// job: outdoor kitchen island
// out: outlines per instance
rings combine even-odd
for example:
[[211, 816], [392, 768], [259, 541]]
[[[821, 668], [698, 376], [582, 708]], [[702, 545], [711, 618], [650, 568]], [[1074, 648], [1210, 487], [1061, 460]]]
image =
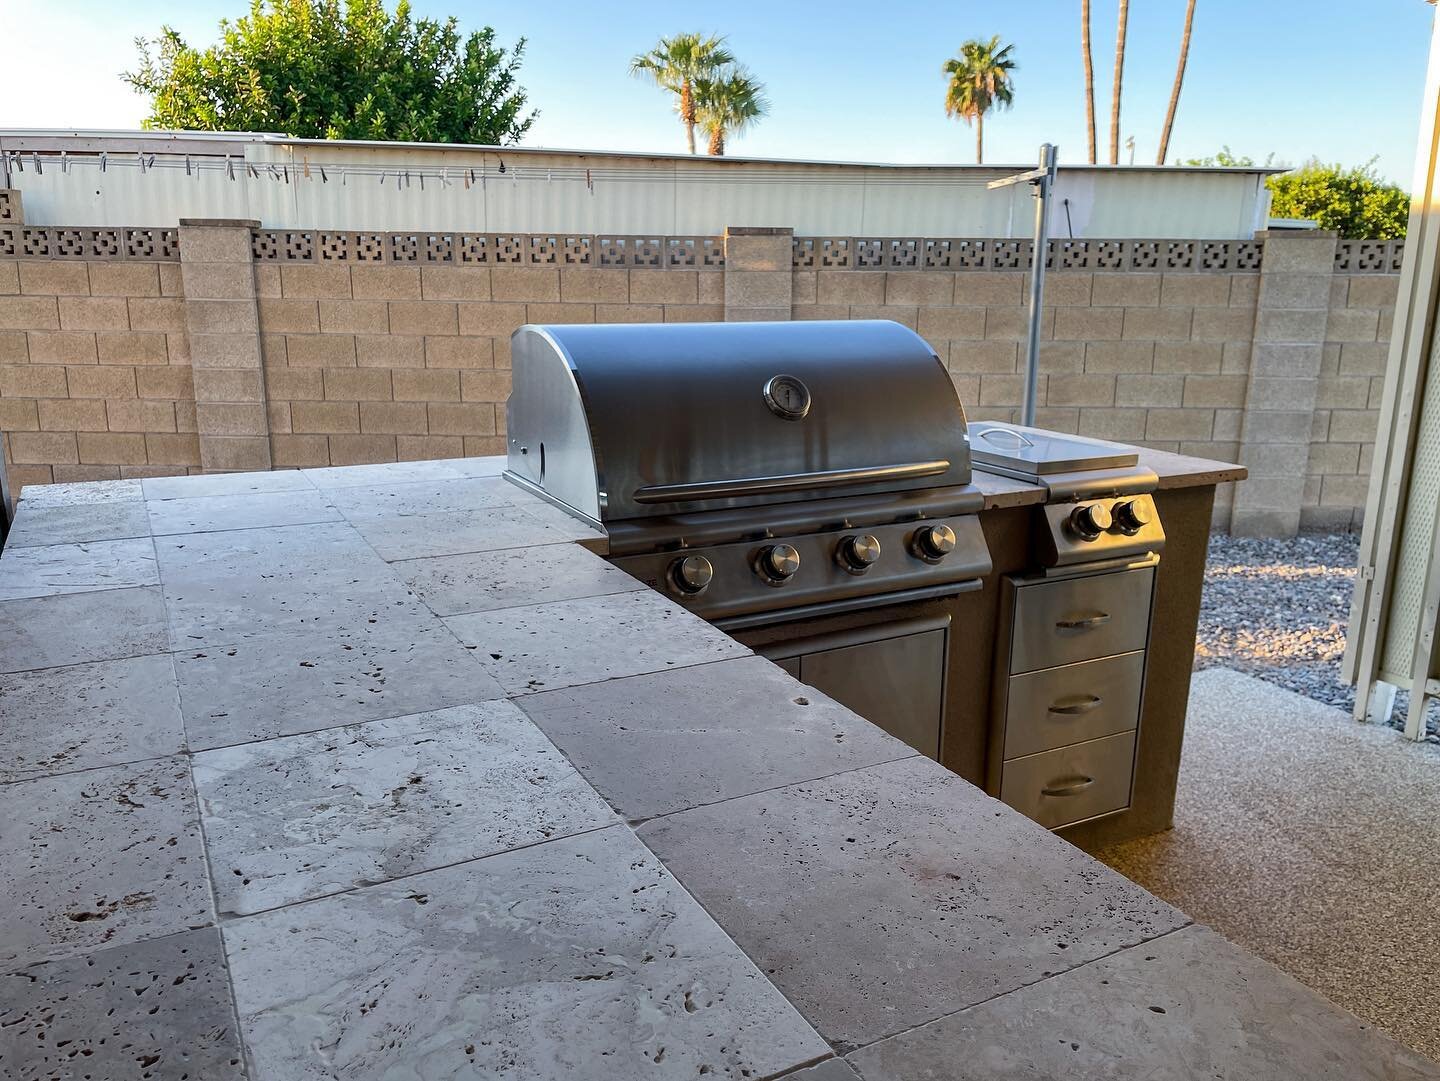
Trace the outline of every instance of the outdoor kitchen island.
[[[730, 1078], [881, 1079], [1055, 1077], [1426, 1078], [1439, 1070], [826, 698], [588, 551], [604, 540], [497, 476], [504, 463], [486, 459], [28, 488], [0, 569], [0, 1075], [103, 1078]], [[994, 491], [994, 513], [1025, 493]]]

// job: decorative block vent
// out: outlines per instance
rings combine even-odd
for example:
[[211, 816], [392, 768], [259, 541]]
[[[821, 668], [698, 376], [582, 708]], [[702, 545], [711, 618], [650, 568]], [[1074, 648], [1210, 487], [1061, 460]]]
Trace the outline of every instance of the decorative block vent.
[[[792, 265], [796, 269], [904, 270], [909, 269], [981, 270], [1029, 270], [1032, 242], [1025, 239], [840, 237], [794, 237]], [[1046, 267], [1050, 269], [1092, 271], [1158, 271], [1259, 272], [1264, 243], [1257, 241], [1054, 239], [1049, 244]]]
[[603, 236], [576, 234], [483, 234], [412, 232], [377, 233], [256, 229], [252, 231], [252, 253], [256, 262], [387, 263], [391, 264], [544, 267], [577, 266], [694, 269], [720, 269], [724, 267], [724, 240], [710, 236]]
[[1367, 273], [1398, 273], [1402, 266], [1405, 240], [1401, 239], [1383, 240], [1342, 240], [1337, 241], [1334, 268], [1336, 273], [1354, 274]]
[[178, 230], [157, 228], [76, 228], [9, 226], [0, 225], [0, 256], [61, 259], [109, 259], [175, 261], [179, 259]]
[[21, 195], [20, 190], [0, 188], [0, 226], [23, 223]]

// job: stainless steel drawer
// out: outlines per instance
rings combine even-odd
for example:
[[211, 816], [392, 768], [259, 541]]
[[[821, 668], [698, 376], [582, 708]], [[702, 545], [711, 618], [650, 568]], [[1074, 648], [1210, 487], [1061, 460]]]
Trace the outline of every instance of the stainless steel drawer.
[[1016, 583], [1010, 673], [1022, 673], [1142, 649], [1146, 646], [1154, 570], [1149, 567], [1066, 579]]
[[1048, 828], [1054, 828], [1122, 809], [1129, 806], [1136, 732], [1131, 731], [1004, 762], [1000, 798], [1011, 807]]
[[1004, 759], [1011, 759], [1127, 731], [1137, 727], [1145, 662], [1144, 650], [1010, 677], [1006, 702]]

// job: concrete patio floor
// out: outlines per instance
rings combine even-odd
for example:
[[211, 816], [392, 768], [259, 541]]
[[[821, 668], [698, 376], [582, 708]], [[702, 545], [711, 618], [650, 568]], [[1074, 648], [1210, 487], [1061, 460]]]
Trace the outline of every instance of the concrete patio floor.
[[1358, 725], [1346, 713], [1238, 672], [1214, 668], [1194, 675], [1173, 831], [1096, 852], [1103, 861], [1229, 938], [1268, 959], [1304, 983], [1417, 1051], [1440, 1060], [1440, 939], [1434, 928], [1440, 896], [1440, 745], [1408, 743], [1391, 729]]

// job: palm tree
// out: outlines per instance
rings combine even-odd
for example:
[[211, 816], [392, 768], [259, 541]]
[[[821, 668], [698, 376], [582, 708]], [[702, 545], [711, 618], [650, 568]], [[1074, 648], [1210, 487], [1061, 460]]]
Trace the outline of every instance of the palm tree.
[[756, 81], [745, 69], [732, 65], [710, 77], [699, 80], [695, 85], [694, 94], [697, 122], [708, 135], [707, 154], [714, 156], [724, 156], [727, 137], [742, 133], [769, 112], [769, 102], [764, 96], [764, 86]]
[[1128, 0], [1119, 0], [1119, 8], [1112, 94], [1109, 163], [1113, 165], [1118, 164], [1119, 158], [1121, 102], [1124, 59], [1128, 14]]
[[1196, 0], [1188, 0], [1180, 47], [1177, 71], [1160, 140], [1156, 164], [1164, 166], [1187, 63]]
[[948, 78], [945, 106], [947, 116], [958, 116], [968, 124], [973, 121], [976, 127], [976, 161], [983, 164], [983, 132], [984, 114], [994, 108], [1006, 108], [1012, 104], [1013, 96], [1012, 74], [1018, 67], [1011, 57], [1012, 45], [1000, 46], [1000, 39], [997, 34], [987, 42], [973, 39], [962, 44], [958, 57], [947, 60], [942, 67], [942, 73]]
[[1081, 32], [1088, 145], [1089, 163], [1094, 164], [1097, 156], [1091, 35], [1090, 0], [1081, 0]]
[[677, 95], [676, 109], [685, 128], [688, 152], [692, 154], [696, 152], [694, 131], [697, 123], [697, 110], [694, 91], [698, 81], [713, 77], [718, 70], [734, 62], [733, 56], [724, 46], [724, 37], [694, 33], [682, 33], [669, 38], [661, 38], [655, 48], [632, 59], [630, 69], [631, 75], [653, 81], [656, 85]]

